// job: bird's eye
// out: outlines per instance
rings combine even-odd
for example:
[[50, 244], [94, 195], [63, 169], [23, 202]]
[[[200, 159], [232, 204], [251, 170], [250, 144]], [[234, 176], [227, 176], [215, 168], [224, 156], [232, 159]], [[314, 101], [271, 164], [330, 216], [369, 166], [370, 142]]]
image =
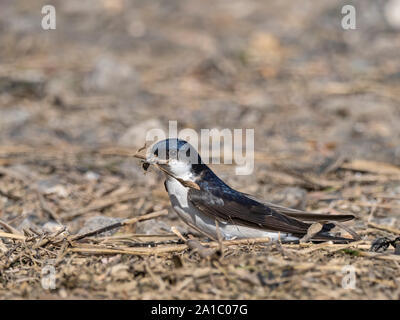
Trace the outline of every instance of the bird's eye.
[[170, 150], [169, 153], [169, 157], [175, 157], [176, 155], [176, 150]]
[[158, 157], [158, 151], [159, 153], [158, 148], [154, 151], [154, 155]]
[[190, 147], [186, 152], [186, 156], [189, 157], [190, 157]]

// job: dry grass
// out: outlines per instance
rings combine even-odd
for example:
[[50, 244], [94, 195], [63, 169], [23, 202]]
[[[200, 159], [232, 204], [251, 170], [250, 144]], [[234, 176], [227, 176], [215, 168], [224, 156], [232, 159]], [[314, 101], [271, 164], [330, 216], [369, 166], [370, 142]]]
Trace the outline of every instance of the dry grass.
[[[73, 298], [228, 298], [248, 299], [253, 298], [324, 298], [329, 299], [352, 298], [397, 298], [399, 293], [398, 285], [400, 256], [394, 255], [392, 247], [383, 253], [370, 253], [371, 240], [383, 235], [393, 238], [399, 234], [399, 229], [371, 222], [372, 217], [362, 211], [358, 215], [357, 231], [361, 233], [363, 240], [344, 245], [328, 243], [314, 244], [309, 243], [291, 244], [272, 243], [267, 239], [251, 239], [224, 241], [199, 242], [201, 235], [183, 235], [174, 227], [172, 233], [164, 232], [157, 234], [139, 234], [135, 232], [135, 226], [145, 220], [158, 219], [168, 213], [169, 205], [164, 196], [157, 201], [151, 192], [144, 192], [146, 186], [139, 188], [133, 193], [131, 188], [124, 185], [124, 178], [116, 181], [117, 189], [105, 197], [103, 183], [98, 181], [95, 190], [92, 182], [81, 180], [79, 186], [70, 184], [69, 188], [78, 188], [81, 202], [40, 191], [32, 184], [27, 184], [19, 172], [8, 169], [1, 172], [0, 187], [4, 194], [9, 194], [16, 208], [21, 205], [39, 208], [38, 216], [42, 216], [44, 220], [54, 220], [56, 216], [62, 225], [69, 226], [75, 220], [100, 211], [109, 216], [124, 215], [131, 208], [143, 207], [145, 203], [152, 204], [138, 215], [85, 233], [71, 234], [62, 228], [51, 233], [26, 229], [22, 232], [16, 229], [19, 215], [7, 222], [1, 220], [0, 244], [1, 291], [4, 298], [26, 297], [33, 298], [46, 298], [50, 295]], [[370, 184], [353, 184], [353, 178], [360, 172], [353, 165], [351, 170], [339, 167], [320, 178], [340, 185], [335, 192], [346, 189], [350, 183], [354, 194], [350, 200], [339, 199], [332, 201], [329, 210], [334, 213], [335, 207], [350, 208], [357, 202], [370, 203], [365, 198], [373, 199], [376, 193]], [[41, 288], [42, 271], [45, 265], [54, 265], [56, 269], [56, 290], [49, 291]], [[345, 265], [355, 266], [357, 287], [354, 291], [343, 289], [341, 283]], [[395, 206], [392, 199], [385, 199], [385, 208], [363, 206], [359, 208], [373, 215]], [[59, 176], [73, 172], [75, 167], [65, 168], [62, 159], [53, 159], [52, 163], [64, 168], [58, 172]], [[37, 157], [25, 151], [23, 155], [7, 154], [1, 149], [4, 159], [11, 156], [30, 163], [29, 157]], [[369, 172], [384, 181], [389, 176], [373, 170], [371, 165]], [[318, 198], [324, 198], [332, 193], [328, 190], [318, 192]], [[119, 229], [114, 235], [103, 236], [104, 232]], [[339, 179], [345, 172], [347, 179]], [[171, 223], [181, 225], [176, 219]], [[376, 190], [381, 192], [381, 183]], [[151, 206], [159, 201], [158, 207]]]
[[[263, 1], [250, 0], [216, 1], [158, 1], [91, 1], [89, 6], [77, 0], [52, 1], [57, 11], [57, 30], [49, 31], [40, 30], [41, 8], [45, 1], [2, 0], [0, 45], [0, 299], [70, 298], [171, 299], [256, 299], [400, 299], [399, 257], [392, 248], [380, 253], [368, 252], [372, 240], [383, 236], [393, 239], [399, 235], [400, 183], [399, 41], [398, 34], [385, 19], [382, 3], [372, 0], [356, 0], [358, 26], [356, 31], [344, 31], [340, 26], [340, 2], [328, 0], [304, 0], [300, 6], [289, 0]], [[187, 228], [170, 208], [161, 173], [152, 169], [145, 175], [133, 153], [144, 143], [146, 131], [155, 127], [168, 130], [168, 120], [178, 120], [178, 129], [229, 128], [255, 128], [255, 174], [235, 177], [233, 166], [216, 165], [212, 168], [232, 187], [269, 201], [317, 212], [352, 213], [357, 218], [348, 224], [361, 236], [361, 240], [347, 245], [270, 243], [264, 239], [207, 242], [202, 235]], [[343, 266], [352, 265], [356, 271], [356, 289], [342, 289]], [[55, 267], [56, 288], [48, 291], [42, 287], [45, 266]], [[109, 218], [108, 222], [91, 225], [95, 217]]]

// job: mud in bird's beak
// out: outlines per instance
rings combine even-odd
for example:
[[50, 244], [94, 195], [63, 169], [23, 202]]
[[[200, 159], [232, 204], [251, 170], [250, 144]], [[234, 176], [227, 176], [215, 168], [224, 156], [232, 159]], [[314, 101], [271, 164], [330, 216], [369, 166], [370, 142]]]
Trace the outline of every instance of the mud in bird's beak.
[[146, 146], [145, 144], [145, 146], [137, 150], [137, 151], [134, 155], [134, 157], [139, 159], [142, 160], [142, 168], [146, 171], [147, 171], [149, 167], [153, 162], [154, 164], [154, 160], [149, 157], [147, 153]]
[[164, 160], [160, 159], [151, 152], [151, 148], [147, 148], [146, 145], [145, 146], [139, 149], [134, 155], [134, 157], [143, 160], [142, 166], [145, 171], [147, 171], [148, 167], [151, 165], [160, 165], [167, 164], [169, 160]]

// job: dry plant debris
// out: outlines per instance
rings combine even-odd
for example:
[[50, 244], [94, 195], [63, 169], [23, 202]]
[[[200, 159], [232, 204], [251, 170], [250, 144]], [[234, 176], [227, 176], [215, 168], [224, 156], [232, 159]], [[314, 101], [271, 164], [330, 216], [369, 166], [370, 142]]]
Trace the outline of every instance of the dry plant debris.
[[[400, 235], [400, 75], [400, 45], [395, 25], [385, 16], [384, 1], [356, 0], [358, 30], [344, 31], [340, 26], [340, 2], [328, 0], [305, 0], [300, 6], [289, 0], [259, 1], [254, 0], [154, 1], [92, 1], [86, 6], [80, 0], [53, 1], [57, 11], [57, 31], [43, 31], [40, 27], [42, 1], [2, 0], [0, 45], [0, 299], [76, 298], [123, 299], [400, 299], [400, 274], [398, 250], [389, 245], [385, 252], [369, 252], [375, 239], [385, 237], [391, 241]], [[255, 128], [255, 167], [253, 176], [235, 176], [232, 166], [222, 165], [212, 167], [227, 183], [242, 191], [279, 204], [333, 215], [346, 212], [356, 215], [357, 219], [349, 224], [362, 238], [346, 245], [302, 242], [298, 244], [272, 243], [265, 239], [226, 241], [209, 241], [182, 223], [172, 211], [162, 183], [163, 175], [149, 167], [145, 175], [133, 153], [144, 143], [146, 131], [155, 128], [168, 129], [168, 120], [177, 120], [179, 129], [230, 128]], [[346, 266], [353, 266], [356, 276], [355, 289], [344, 289], [342, 283]], [[48, 278], [47, 270], [54, 270], [55, 289], [44, 289], [43, 280]]]
[[[376, 191], [368, 184], [354, 184], [351, 175], [358, 175], [364, 170], [338, 168], [321, 178], [340, 184], [340, 189], [318, 191], [313, 199], [318, 203], [330, 195], [344, 193], [351, 186], [352, 196], [333, 198], [330, 207], [321, 208], [321, 211], [350, 210], [357, 213], [356, 230], [362, 234], [362, 240], [343, 245], [329, 243], [311, 244], [306, 237], [298, 244], [281, 244], [271, 242], [267, 239], [248, 239], [224, 241], [204, 241], [202, 234], [184, 234], [179, 230], [186, 230], [180, 221], [166, 216], [170, 209], [168, 201], [161, 192], [144, 191], [148, 187], [144, 185], [135, 193], [128, 179], [107, 173], [94, 186], [90, 179], [80, 179], [72, 183], [60, 184], [71, 198], [67, 197], [51, 184], [51, 191], [36, 187], [42, 185], [34, 180], [27, 184], [18, 168], [9, 167], [1, 172], [0, 183], [4, 194], [8, 194], [5, 219], [0, 220], [0, 256], [1, 292], [4, 298], [22, 297], [43, 298], [55, 295], [61, 298], [224, 298], [300, 298], [311, 297], [340, 299], [353, 297], [376, 298], [376, 293], [371, 293], [371, 288], [378, 290], [380, 298], [395, 298], [398, 293], [398, 269], [400, 258], [391, 247], [384, 252], [370, 252], [372, 241], [379, 236], [395, 237], [400, 234], [397, 228], [374, 222], [379, 215], [383, 214], [398, 200], [395, 196], [385, 199], [381, 185], [376, 185]], [[103, 225], [84, 233], [79, 232], [84, 220], [100, 214], [107, 217], [121, 216], [121, 220]], [[347, 265], [354, 266], [357, 274], [357, 289], [351, 290], [341, 288], [343, 269]], [[43, 268], [50, 264], [56, 268], [56, 290], [42, 289]], [[169, 223], [171, 230], [158, 228], [158, 233], [145, 234], [146, 230], [136, 230], [146, 220], [158, 224]], [[52, 159], [52, 163], [59, 163], [58, 176], [62, 176], [63, 171], [70, 177], [74, 177], [75, 164], [66, 168], [65, 159]], [[90, 157], [94, 165], [104, 157], [80, 150], [68, 156]], [[35, 208], [38, 216], [37, 221], [24, 211], [14, 216], [13, 212], [18, 206]], [[19, 160], [31, 163], [38, 154], [25, 152], [17, 156]], [[356, 202], [367, 202], [367, 194], [376, 206], [361, 206], [358, 212], [353, 210]], [[54, 231], [46, 229], [47, 221], [53, 221]], [[20, 229], [21, 222], [29, 220], [30, 226]], [[316, 225], [310, 231], [310, 235], [318, 230], [320, 226]], [[133, 164], [140, 169], [140, 162], [132, 159]], [[38, 176], [36, 181], [48, 181], [45, 177]], [[157, 172], [146, 173], [146, 179]], [[8, 153], [2, 152], [3, 158], [9, 157]], [[383, 209], [378, 206], [383, 203], [387, 206]], [[105, 233], [111, 231], [117, 232], [110, 235]], [[43, 159], [48, 156], [42, 151]], [[348, 179], [341, 179], [344, 174]]]

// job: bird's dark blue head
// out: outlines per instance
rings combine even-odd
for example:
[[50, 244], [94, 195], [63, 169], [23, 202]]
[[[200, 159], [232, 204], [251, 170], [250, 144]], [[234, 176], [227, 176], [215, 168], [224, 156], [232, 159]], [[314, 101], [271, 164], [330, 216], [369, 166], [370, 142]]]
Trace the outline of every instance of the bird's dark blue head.
[[201, 159], [196, 149], [190, 144], [187, 141], [175, 138], [168, 139], [162, 140], [152, 145], [147, 155], [149, 159], [149, 157], [153, 160], [157, 160], [158, 163], [167, 162], [167, 161], [176, 160], [188, 163], [194, 164], [201, 163]]
[[205, 166], [202, 162], [201, 158], [196, 149], [190, 144], [187, 141], [175, 138], [170, 138], [158, 142], [154, 144], [148, 149], [146, 157], [146, 162], [150, 164], [157, 164], [175, 175], [182, 175], [192, 173], [201, 169]]
[[202, 160], [196, 149], [190, 144], [187, 141], [179, 139], [170, 139], [172, 138], [160, 141], [154, 144], [147, 150], [146, 161], [149, 164], [156, 164], [176, 177], [186, 180], [196, 181], [196, 183], [208, 185], [214, 185], [218, 187], [222, 185], [226, 186]]

